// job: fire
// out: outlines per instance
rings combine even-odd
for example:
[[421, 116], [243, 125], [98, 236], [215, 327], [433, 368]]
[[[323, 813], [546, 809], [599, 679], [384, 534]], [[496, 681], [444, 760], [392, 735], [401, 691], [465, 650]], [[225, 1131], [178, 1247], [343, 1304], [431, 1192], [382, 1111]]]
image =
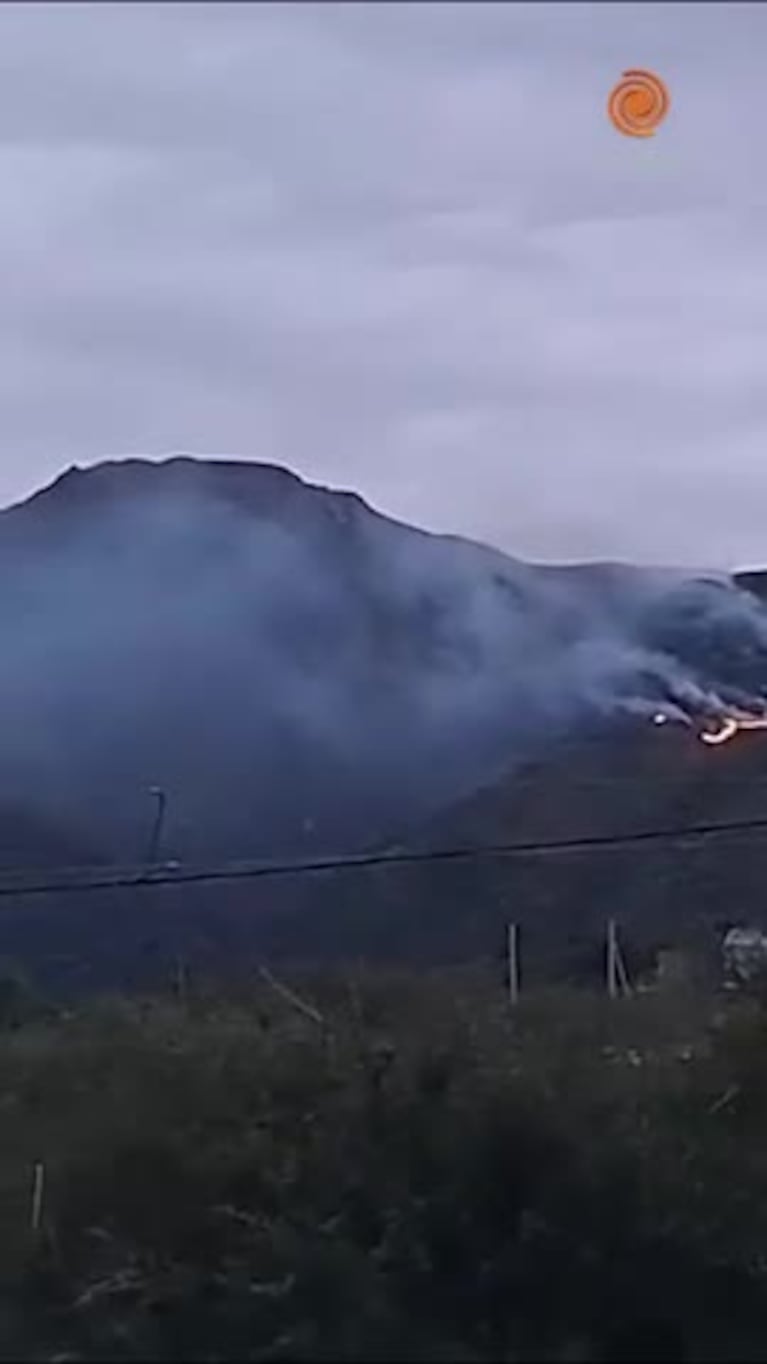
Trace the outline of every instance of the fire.
[[737, 721], [730, 717], [724, 717], [721, 721], [719, 730], [705, 730], [701, 731], [700, 736], [701, 741], [712, 746], [717, 746], [726, 742], [734, 736], [738, 731], [739, 726]]
[[703, 729], [699, 736], [702, 742], [712, 746], [720, 745], [730, 740], [741, 730], [748, 730], [767, 729], [767, 715], [758, 716], [738, 711], [720, 718], [719, 728], [715, 730]]
[[[719, 746], [727, 742], [740, 732], [750, 730], [767, 730], [767, 711], [760, 715], [737, 709], [733, 709], [711, 721], [706, 721], [706, 727], [698, 729], [698, 738], [708, 746]], [[696, 723], [691, 717], [680, 710], [675, 710], [674, 716], [664, 711], [657, 711], [652, 718], [654, 724], [660, 726], [670, 723], [672, 719], [677, 719], [690, 727]]]

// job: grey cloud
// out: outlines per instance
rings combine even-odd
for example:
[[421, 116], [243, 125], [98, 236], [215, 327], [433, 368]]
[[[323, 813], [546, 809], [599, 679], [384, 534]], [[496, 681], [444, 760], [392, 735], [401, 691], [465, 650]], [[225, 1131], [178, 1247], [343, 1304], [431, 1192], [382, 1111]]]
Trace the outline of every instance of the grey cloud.
[[[616, 557], [722, 565], [767, 559], [758, 503], [767, 491], [763, 365], [767, 339], [767, 210], [760, 186], [762, 69], [767, 10], [752, 5], [346, 5], [78, 6], [41, 4], [0, 10], [0, 500], [20, 498], [71, 461], [180, 450], [281, 461], [309, 478], [356, 488], [383, 510], [426, 526], [474, 535], [531, 558]], [[649, 64], [668, 80], [674, 104], [666, 126], [645, 144], [618, 137], [605, 118], [606, 93], [624, 68]]]

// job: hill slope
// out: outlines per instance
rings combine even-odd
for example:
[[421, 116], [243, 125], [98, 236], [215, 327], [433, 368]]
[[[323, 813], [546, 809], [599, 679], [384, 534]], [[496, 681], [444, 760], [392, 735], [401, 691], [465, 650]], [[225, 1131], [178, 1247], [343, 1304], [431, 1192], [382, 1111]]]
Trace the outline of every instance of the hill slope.
[[[359, 845], [449, 803], [587, 713], [637, 704], [644, 709], [687, 678], [661, 623], [681, 619], [690, 602], [675, 603], [679, 577], [618, 566], [535, 568], [459, 538], [430, 535], [379, 516], [354, 495], [317, 488], [274, 466], [174, 459], [158, 464], [134, 460], [69, 471], [25, 503], [0, 513], [0, 616], [4, 642], [0, 681], [0, 799], [39, 809], [42, 816], [78, 826], [111, 857], [141, 856], [154, 809], [147, 788], [157, 783], [168, 791], [167, 851], [177, 856], [256, 856]], [[738, 674], [731, 630], [722, 656], [722, 615], [729, 612], [751, 648], [755, 607], [731, 586], [692, 585], [693, 637], [711, 652], [713, 672]]]

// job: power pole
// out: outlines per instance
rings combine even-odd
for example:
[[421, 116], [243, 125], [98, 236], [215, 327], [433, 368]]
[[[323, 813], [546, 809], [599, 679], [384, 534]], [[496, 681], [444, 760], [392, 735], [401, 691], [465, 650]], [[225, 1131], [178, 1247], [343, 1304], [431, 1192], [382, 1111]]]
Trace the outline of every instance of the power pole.
[[167, 800], [165, 791], [160, 786], [152, 786], [149, 793], [157, 799], [157, 806], [146, 857], [147, 864], [151, 866], [156, 864], [158, 857], [166, 808]]

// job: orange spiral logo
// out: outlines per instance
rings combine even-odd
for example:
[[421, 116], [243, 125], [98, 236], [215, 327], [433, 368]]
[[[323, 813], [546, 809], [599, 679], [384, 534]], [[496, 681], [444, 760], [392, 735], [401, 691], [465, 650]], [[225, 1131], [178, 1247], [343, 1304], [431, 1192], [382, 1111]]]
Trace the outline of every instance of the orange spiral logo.
[[668, 112], [670, 101], [668, 90], [662, 80], [654, 73], [644, 70], [630, 70], [625, 72], [610, 94], [608, 105], [609, 117], [618, 131], [631, 137], [651, 137]]

